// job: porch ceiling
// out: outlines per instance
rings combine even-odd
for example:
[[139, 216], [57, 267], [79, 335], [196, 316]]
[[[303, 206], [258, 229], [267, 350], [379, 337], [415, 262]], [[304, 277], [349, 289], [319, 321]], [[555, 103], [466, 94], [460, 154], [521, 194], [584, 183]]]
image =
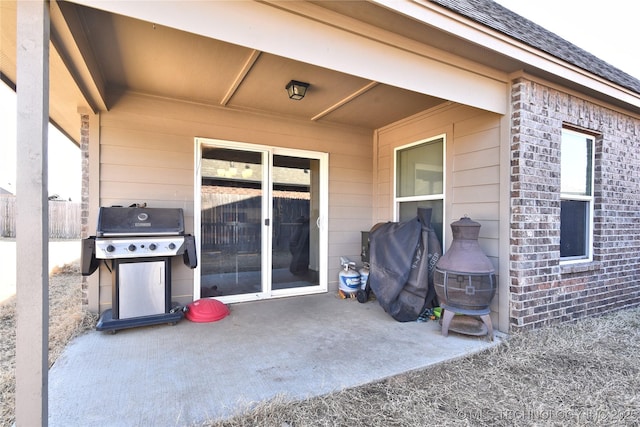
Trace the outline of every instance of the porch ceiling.
[[[50, 112], [52, 119], [75, 140], [79, 141], [78, 109], [84, 107], [97, 111], [111, 108], [126, 91], [220, 107], [299, 119], [376, 129], [444, 102], [440, 99], [320, 67], [156, 24], [71, 3], [51, 2], [51, 55]], [[2, 42], [0, 71], [6, 80], [16, 83], [16, 1], [3, 0], [0, 5], [0, 19], [2, 23]], [[284, 87], [291, 79], [310, 83], [306, 97], [299, 101], [289, 100]]]
[[[49, 4], [51, 9], [50, 114], [52, 119], [75, 140], [80, 141], [78, 109], [89, 108], [96, 112], [111, 108], [122, 94], [128, 91], [241, 111], [249, 111], [304, 120], [376, 129], [444, 102], [444, 98], [499, 112], [501, 105], [477, 100], [492, 99], [501, 82], [519, 70], [561, 83], [567, 87], [627, 108], [625, 95], [591, 80], [573, 69], [566, 69], [554, 62], [514, 48], [512, 44], [502, 46], [506, 51], [459, 37], [455, 32], [439, 27], [438, 21], [429, 24], [385, 7], [383, 1], [334, 2], [320, 1], [297, 2], [262, 1], [255, 3], [271, 12], [281, 9], [292, 15], [305, 17], [298, 24], [312, 25], [316, 23], [367, 39], [392, 46], [419, 50], [427, 61], [447, 66], [429, 77], [420, 72], [404, 76], [394, 71], [392, 60], [388, 65], [393, 74], [369, 73], [365, 65], [357, 70], [342, 68], [347, 73], [321, 67], [340, 60], [332, 57], [332, 45], [322, 46], [322, 39], [314, 46], [313, 55], [299, 55], [296, 49], [289, 58], [284, 48], [269, 52], [256, 50], [228, 42], [269, 49], [254, 40], [247, 44], [243, 38], [222, 41], [224, 32], [211, 32], [209, 38], [195, 33], [207, 33], [207, 28], [225, 28], [225, 20], [211, 25], [182, 27], [190, 32], [150, 22], [152, 18], [168, 12], [140, 14], [147, 21], [125, 16], [135, 3], [82, 0], [67, 1], [53, 0]], [[1, 0], [0, 5], [0, 72], [5, 79], [16, 83], [16, 0]], [[301, 102], [287, 99], [284, 87], [292, 79], [311, 83], [308, 94]], [[287, 38], [287, 28], [280, 23], [271, 32]], [[83, 2], [98, 7], [109, 7], [122, 15], [78, 4]], [[247, 30], [254, 38], [260, 32], [253, 32], [247, 20]], [[190, 20], [197, 21], [198, 15], [191, 8]], [[212, 2], [207, 13], [217, 13]], [[483, 93], [476, 91], [483, 86], [479, 82], [488, 85]], [[299, 46], [303, 44], [287, 44], [283, 38], [283, 46]], [[370, 80], [382, 77], [386, 84]], [[312, 66], [313, 58], [323, 58]], [[342, 49], [342, 55], [349, 55], [349, 50]], [[466, 82], [459, 78], [465, 72]], [[352, 58], [367, 58], [355, 54]]]
[[[58, 127], [76, 142], [80, 141], [80, 121], [77, 110], [90, 107], [81, 90], [65, 65], [66, 60], [50, 43], [50, 78], [49, 109], [50, 117]], [[17, 39], [16, 12], [16, 2], [12, 0], [0, 0], [0, 75], [5, 82], [11, 84], [18, 84], [16, 76], [17, 51], [16, 44]]]
[[[85, 58], [94, 58], [99, 75], [94, 72], [94, 80], [103, 84], [104, 104], [108, 109], [117, 102], [119, 94], [129, 91], [238, 110], [269, 114], [299, 119], [376, 129], [444, 102], [440, 99], [267, 53], [128, 17], [69, 3], [60, 3], [65, 19], [72, 14], [78, 17], [78, 25], [69, 27], [75, 40], [88, 40], [81, 55]], [[304, 100], [294, 101], [287, 98], [285, 86], [291, 79], [311, 83]]]

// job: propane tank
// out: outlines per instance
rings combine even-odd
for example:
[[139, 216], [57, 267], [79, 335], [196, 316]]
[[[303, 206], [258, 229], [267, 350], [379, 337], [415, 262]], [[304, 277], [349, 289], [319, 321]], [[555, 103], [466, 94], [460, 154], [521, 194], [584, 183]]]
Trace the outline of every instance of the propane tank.
[[356, 269], [355, 262], [351, 261], [347, 258], [341, 256], [341, 264], [343, 268], [339, 274], [339, 291], [342, 291], [345, 295], [349, 297], [360, 289], [360, 273]]
[[365, 303], [369, 300], [370, 292], [370, 286], [368, 290], [367, 287], [369, 275], [369, 267], [370, 269], [369, 263], [365, 262], [363, 266], [359, 271], [360, 277], [360, 287], [356, 294], [356, 297], [359, 303]]
[[360, 289], [365, 290], [369, 275], [369, 264], [365, 262], [363, 266], [359, 269], [360, 279]]

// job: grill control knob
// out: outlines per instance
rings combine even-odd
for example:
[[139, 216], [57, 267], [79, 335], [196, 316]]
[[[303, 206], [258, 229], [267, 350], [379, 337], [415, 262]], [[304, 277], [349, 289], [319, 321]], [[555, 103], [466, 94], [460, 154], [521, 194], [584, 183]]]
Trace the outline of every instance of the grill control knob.
[[113, 252], [115, 249], [116, 248], [112, 245], [110, 244], [106, 247], [106, 251], [109, 252]]
[[151, 243], [149, 246], [149, 250], [153, 251], [154, 250], [158, 247], [157, 246], [155, 243]]
[[173, 243], [170, 243], [168, 246], [170, 250], [174, 250], [176, 247], [177, 246]]
[[132, 252], [136, 250], [136, 246], [134, 244], [130, 244], [128, 247], [128, 250]]

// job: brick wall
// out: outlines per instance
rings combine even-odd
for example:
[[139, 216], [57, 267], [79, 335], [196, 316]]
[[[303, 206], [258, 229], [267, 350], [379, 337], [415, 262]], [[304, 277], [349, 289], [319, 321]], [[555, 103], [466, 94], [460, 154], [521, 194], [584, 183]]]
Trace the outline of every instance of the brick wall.
[[[89, 115], [81, 114], [81, 139], [80, 143], [82, 171], [81, 202], [81, 238], [87, 238], [92, 233], [88, 229], [89, 203], [89, 138], [90, 122]], [[88, 305], [88, 288], [87, 277], [83, 276], [82, 279], [82, 304], [85, 309]]]
[[[526, 79], [518, 79], [512, 85], [511, 180], [510, 279], [510, 330], [528, 329], [640, 305], [640, 120]], [[562, 125], [575, 127], [596, 135], [595, 153], [594, 222], [594, 262], [560, 266], [560, 146]]]

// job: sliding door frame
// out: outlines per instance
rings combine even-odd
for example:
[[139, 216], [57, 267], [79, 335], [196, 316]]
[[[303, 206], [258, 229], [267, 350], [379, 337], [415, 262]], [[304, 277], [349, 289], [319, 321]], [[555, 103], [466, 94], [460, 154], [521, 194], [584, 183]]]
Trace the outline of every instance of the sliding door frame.
[[[215, 297], [225, 303], [231, 303], [319, 293], [326, 293], [328, 289], [328, 208], [329, 199], [328, 188], [329, 159], [327, 153], [223, 140], [195, 137], [194, 208], [194, 229], [198, 259], [201, 260], [201, 208], [202, 172], [201, 167], [203, 147], [214, 147], [235, 150], [261, 153], [263, 165], [262, 182], [263, 194], [261, 228], [262, 243], [261, 276], [261, 292]], [[319, 160], [318, 219], [314, 223], [310, 223], [310, 227], [318, 227], [318, 263], [319, 285], [275, 290], [272, 289], [272, 238], [273, 176], [272, 172], [273, 164], [274, 155], [298, 157]], [[201, 296], [201, 262], [198, 262], [194, 275], [193, 299], [197, 301]]]

